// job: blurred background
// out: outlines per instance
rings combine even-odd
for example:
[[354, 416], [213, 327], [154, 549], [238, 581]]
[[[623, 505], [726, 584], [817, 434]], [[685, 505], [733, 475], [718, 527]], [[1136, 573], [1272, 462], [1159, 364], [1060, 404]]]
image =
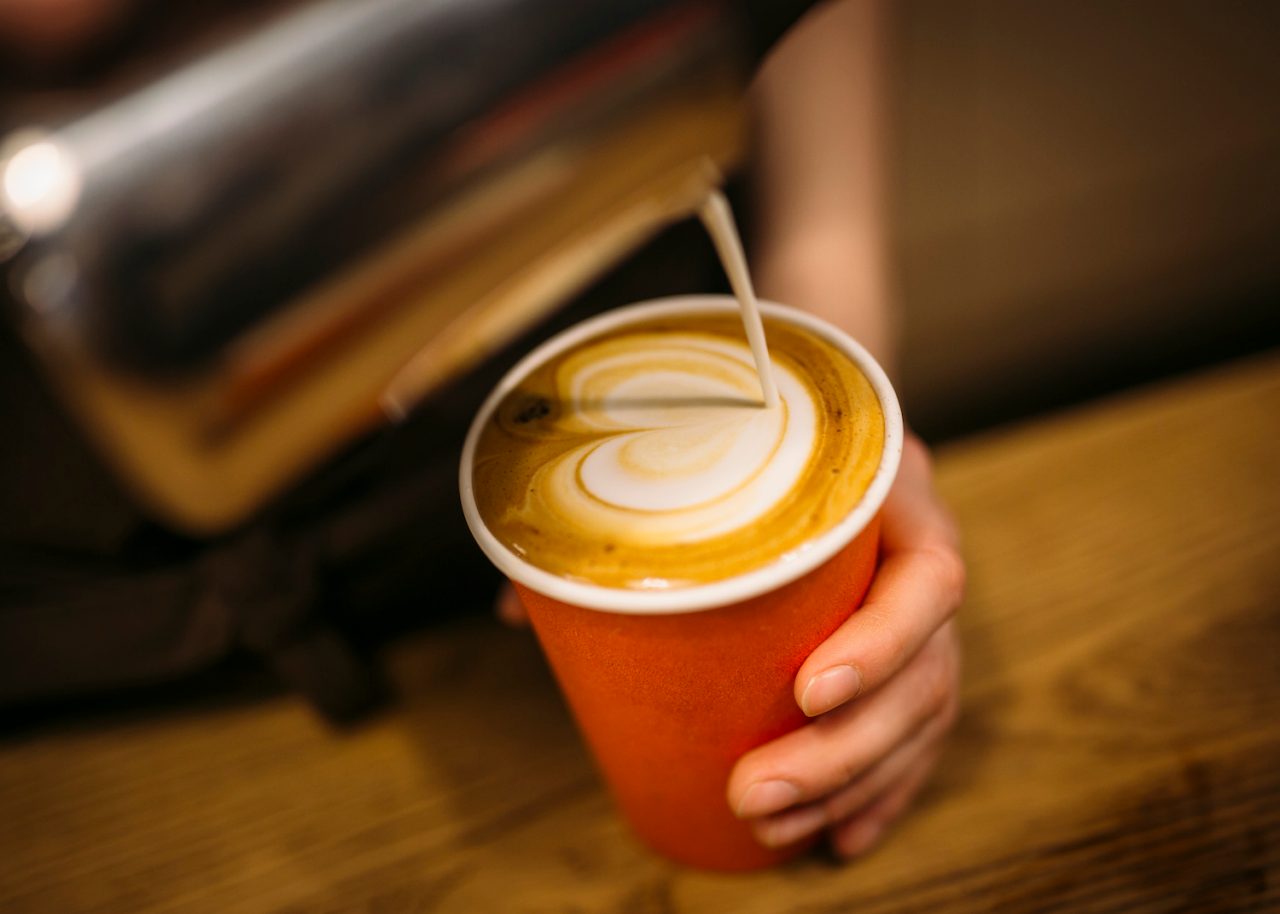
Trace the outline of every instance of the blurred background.
[[904, 399], [917, 426], [936, 440], [1274, 343], [1280, 338], [1280, 39], [1280, 10], [1268, 3], [1151, 2], [1032, 5], [1003, 0], [911, 0], [891, 5], [893, 49], [893, 191], [895, 250], [906, 318]]
[[[904, 0], [887, 5], [890, 251], [904, 318], [901, 393], [910, 422], [933, 444], [1280, 344], [1280, 7], [1268, 2], [1090, 2], [1044, 6], [1005, 0]], [[484, 606], [496, 580], [462, 529], [452, 482], [465, 421], [501, 370], [536, 340], [592, 311], [652, 296], [727, 289], [702, 228], [685, 219], [655, 235], [622, 233], [610, 267], [581, 292], [567, 285], [553, 312], [466, 375], [436, 381], [435, 393], [399, 426], [371, 424], [242, 525], [198, 534], [154, 516], [119, 481], [23, 336], [22, 302], [8, 301], [0, 342], [0, 404], [8, 428], [22, 431], [0, 454], [0, 601], [1, 701], [41, 712], [62, 699], [235, 668], [255, 683], [279, 679], [304, 691], [335, 718], [358, 712], [378, 695], [377, 675], [362, 660], [387, 639], [435, 617]], [[0, 0], [0, 35], [6, 35], [0, 131], [42, 121], [139, 82], [150, 73], [296, 4], [60, 2], [34, 5]], [[739, 214], [750, 227], [749, 153], [723, 156]]]

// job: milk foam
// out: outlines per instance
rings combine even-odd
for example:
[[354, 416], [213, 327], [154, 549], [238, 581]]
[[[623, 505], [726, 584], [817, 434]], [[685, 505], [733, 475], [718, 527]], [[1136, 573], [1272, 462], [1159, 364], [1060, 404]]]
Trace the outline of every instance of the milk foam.
[[699, 541], [737, 531], [758, 520], [794, 490], [814, 451], [817, 407], [802, 381], [786, 368], [775, 373], [781, 405], [763, 409], [752, 353], [745, 344], [695, 333], [654, 335], [639, 334], [586, 347], [559, 367], [555, 381], [570, 406], [561, 427], [595, 437], [557, 457], [534, 476], [533, 486], [541, 506], [576, 527], [623, 544], [664, 544]]
[[874, 389], [853, 361], [831, 344], [796, 325], [773, 319], [767, 323], [779, 404], [764, 408], [754, 360], [735, 313], [674, 315], [646, 321], [579, 342], [530, 369], [504, 395], [479, 432], [471, 467], [477, 510], [487, 529], [510, 551], [532, 565], [566, 578], [613, 587], [642, 589], [684, 587], [728, 578], [787, 558], [851, 513], [866, 491], [881, 459], [885, 425]]

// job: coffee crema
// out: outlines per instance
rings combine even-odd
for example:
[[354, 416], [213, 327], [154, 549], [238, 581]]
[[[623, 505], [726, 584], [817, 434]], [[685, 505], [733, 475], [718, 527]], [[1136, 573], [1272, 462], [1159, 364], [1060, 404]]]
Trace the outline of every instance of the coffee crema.
[[495, 537], [525, 561], [564, 578], [617, 588], [662, 589], [717, 582], [782, 560], [847, 517], [863, 496], [879, 465], [884, 445], [884, 417], [872, 386], [849, 357], [828, 342], [792, 323], [770, 318], [765, 321], [781, 403], [764, 409], [754, 362], [737, 315], [725, 313], [656, 318], [619, 328], [573, 347], [532, 370], [498, 405], [480, 434], [472, 464], [478, 514]]

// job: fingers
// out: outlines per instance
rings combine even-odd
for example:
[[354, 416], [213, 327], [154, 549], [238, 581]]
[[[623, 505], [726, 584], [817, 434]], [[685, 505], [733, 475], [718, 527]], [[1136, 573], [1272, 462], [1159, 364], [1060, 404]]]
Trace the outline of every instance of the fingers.
[[933, 489], [927, 452], [916, 439], [908, 439], [899, 478], [882, 512], [883, 560], [864, 605], [807, 659], [795, 682], [797, 702], [815, 721], [743, 756], [731, 775], [727, 799], [741, 817], [753, 820], [753, 829], [764, 844], [788, 844], [824, 827], [831, 827], [836, 850], [846, 857], [869, 848], [920, 789], [937, 759], [943, 738], [957, 716], [959, 685], [959, 647], [953, 617], [963, 595], [964, 575], [955, 525]]
[[933, 490], [927, 457], [921, 444], [913, 441], [904, 453], [901, 475], [884, 507], [882, 531], [884, 558], [864, 604], [804, 662], [794, 683], [797, 702], [808, 716], [817, 716], [874, 690], [891, 679], [921, 648], [939, 627], [953, 616], [963, 596], [965, 574], [954, 523]]
[[495, 601], [495, 612], [502, 621], [511, 626], [520, 627], [528, 625], [528, 614], [526, 609], [512, 586], [508, 583], [503, 583]]
[[832, 847], [838, 855], [846, 859], [864, 854], [876, 844], [890, 825], [903, 813], [926, 783], [936, 761], [936, 752], [919, 760], [897, 783], [861, 812], [840, 823], [833, 829], [831, 837]]
[[954, 719], [954, 711], [945, 709], [890, 752], [885, 758], [844, 787], [815, 802], [759, 820], [752, 826], [757, 838], [767, 846], [783, 846], [834, 823], [847, 821], [867, 807], [923, 764], [932, 765], [938, 756], [942, 742]]
[[865, 604], [807, 659], [796, 679], [796, 697], [801, 709], [809, 716], [821, 715], [888, 682], [921, 648], [928, 638], [953, 616], [961, 599], [963, 571], [958, 554], [928, 549], [912, 549], [887, 555]]
[[[815, 802], [849, 786], [885, 760], [903, 743], [920, 733], [936, 718], [943, 732], [954, 720], [958, 689], [958, 649], [952, 624], [937, 632], [901, 673], [876, 693], [842, 707], [797, 730], [746, 754], [736, 765], [729, 782], [728, 797], [731, 807], [744, 819], [772, 815], [790, 807]], [[925, 739], [934, 738], [933, 731], [927, 731]]]

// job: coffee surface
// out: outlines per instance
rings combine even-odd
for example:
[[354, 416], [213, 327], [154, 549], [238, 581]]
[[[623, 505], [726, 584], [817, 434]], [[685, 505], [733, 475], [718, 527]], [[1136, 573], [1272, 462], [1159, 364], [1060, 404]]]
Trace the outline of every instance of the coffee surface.
[[533, 565], [566, 578], [619, 588], [663, 589], [715, 582], [781, 561], [842, 520], [862, 498], [879, 465], [884, 439], [884, 419], [872, 386], [848, 357], [826, 341], [786, 321], [765, 319], [781, 405], [765, 409], [752, 357], [738, 316], [730, 313], [650, 319], [588, 340], [535, 368], [503, 399], [482, 430], [474, 456], [473, 479], [477, 508], [486, 526], [507, 547]]

